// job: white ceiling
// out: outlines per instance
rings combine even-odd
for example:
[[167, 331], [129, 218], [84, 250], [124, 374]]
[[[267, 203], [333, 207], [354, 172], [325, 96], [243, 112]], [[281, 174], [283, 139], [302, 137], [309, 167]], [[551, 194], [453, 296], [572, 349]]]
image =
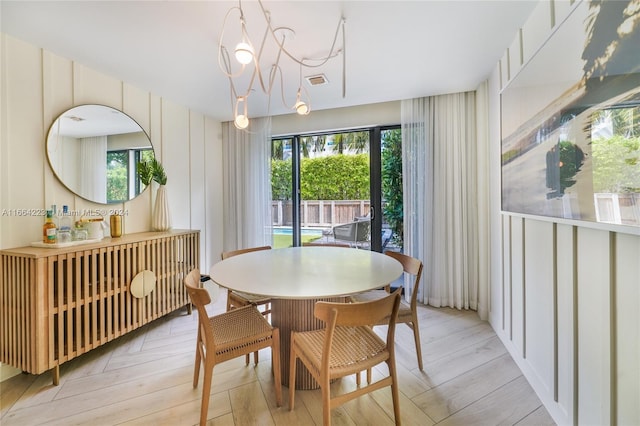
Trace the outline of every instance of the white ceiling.
[[[318, 70], [304, 70], [304, 76], [321, 72], [328, 77], [330, 84], [308, 88], [312, 108], [316, 110], [381, 102], [471, 90], [488, 77], [535, 6], [536, 1], [512, 0], [490, 1], [473, 0], [411, 1], [263, 1], [264, 7], [270, 11], [273, 26], [290, 26], [295, 32], [295, 38], [287, 44], [292, 52], [302, 57], [316, 57], [328, 52], [341, 15], [346, 18], [346, 98], [342, 97], [342, 57], [335, 58]], [[218, 67], [217, 46], [225, 14], [238, 2], [222, 1], [14, 1], [0, 0], [1, 31], [177, 103], [221, 120], [231, 120], [232, 112], [228, 81]], [[258, 43], [266, 27], [257, 1], [242, 2], [250, 35], [254, 44]], [[284, 57], [281, 62], [286, 100], [292, 106], [299, 83], [299, 67]], [[251, 98], [259, 100], [258, 104], [250, 103], [249, 116], [267, 115], [265, 98], [258, 91]], [[282, 107], [279, 86], [272, 97], [271, 114], [275, 115], [292, 112]], [[231, 28], [225, 38], [232, 49], [235, 44]], [[229, 27], [237, 28], [235, 18]]]

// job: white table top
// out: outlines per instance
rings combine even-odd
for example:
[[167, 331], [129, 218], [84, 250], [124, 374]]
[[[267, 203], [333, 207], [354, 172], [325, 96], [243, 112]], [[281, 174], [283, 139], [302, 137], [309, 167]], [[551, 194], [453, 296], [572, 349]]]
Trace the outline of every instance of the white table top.
[[230, 257], [214, 265], [210, 271], [210, 278], [219, 285], [232, 290], [281, 299], [311, 299], [349, 295], [381, 287], [392, 282], [403, 273], [402, 265], [395, 259], [377, 252], [350, 248], [312, 246], [314, 247], [297, 247], [256, 251]]

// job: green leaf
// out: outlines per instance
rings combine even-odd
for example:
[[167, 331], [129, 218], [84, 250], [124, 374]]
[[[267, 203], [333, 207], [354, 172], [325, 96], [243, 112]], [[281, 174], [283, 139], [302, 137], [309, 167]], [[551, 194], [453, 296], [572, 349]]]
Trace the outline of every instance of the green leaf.
[[153, 180], [157, 182], [160, 185], [166, 185], [167, 181], [167, 176], [164, 169], [162, 165], [158, 160], [154, 158], [151, 162], [151, 166], [153, 171]]

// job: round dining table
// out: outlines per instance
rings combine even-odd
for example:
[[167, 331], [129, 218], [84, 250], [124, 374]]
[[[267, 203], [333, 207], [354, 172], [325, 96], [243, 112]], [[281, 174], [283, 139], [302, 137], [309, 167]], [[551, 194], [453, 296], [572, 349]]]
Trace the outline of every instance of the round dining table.
[[[271, 324], [280, 329], [281, 348], [280, 352], [282, 384], [288, 385], [289, 372], [290, 340], [291, 331], [304, 331], [323, 328], [324, 324], [315, 318], [313, 314], [315, 303], [320, 300], [346, 302], [347, 296], [382, 287], [394, 281], [403, 273], [402, 265], [392, 257], [373, 251], [351, 248], [311, 246], [254, 251], [231, 257], [216, 263], [210, 270], [210, 279], [222, 287], [235, 291], [264, 296], [271, 298]], [[303, 365], [299, 364], [296, 370], [296, 389], [315, 389], [318, 385]]]

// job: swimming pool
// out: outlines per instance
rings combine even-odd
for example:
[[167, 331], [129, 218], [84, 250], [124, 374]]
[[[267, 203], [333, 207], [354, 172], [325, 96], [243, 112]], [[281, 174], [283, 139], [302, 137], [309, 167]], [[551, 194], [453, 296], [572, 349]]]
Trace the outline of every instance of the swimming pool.
[[[321, 238], [323, 230], [316, 228], [302, 228], [301, 231], [301, 235], [310, 236], [317, 236]], [[273, 235], [292, 235], [292, 228], [286, 227], [279, 228], [273, 227]]]

